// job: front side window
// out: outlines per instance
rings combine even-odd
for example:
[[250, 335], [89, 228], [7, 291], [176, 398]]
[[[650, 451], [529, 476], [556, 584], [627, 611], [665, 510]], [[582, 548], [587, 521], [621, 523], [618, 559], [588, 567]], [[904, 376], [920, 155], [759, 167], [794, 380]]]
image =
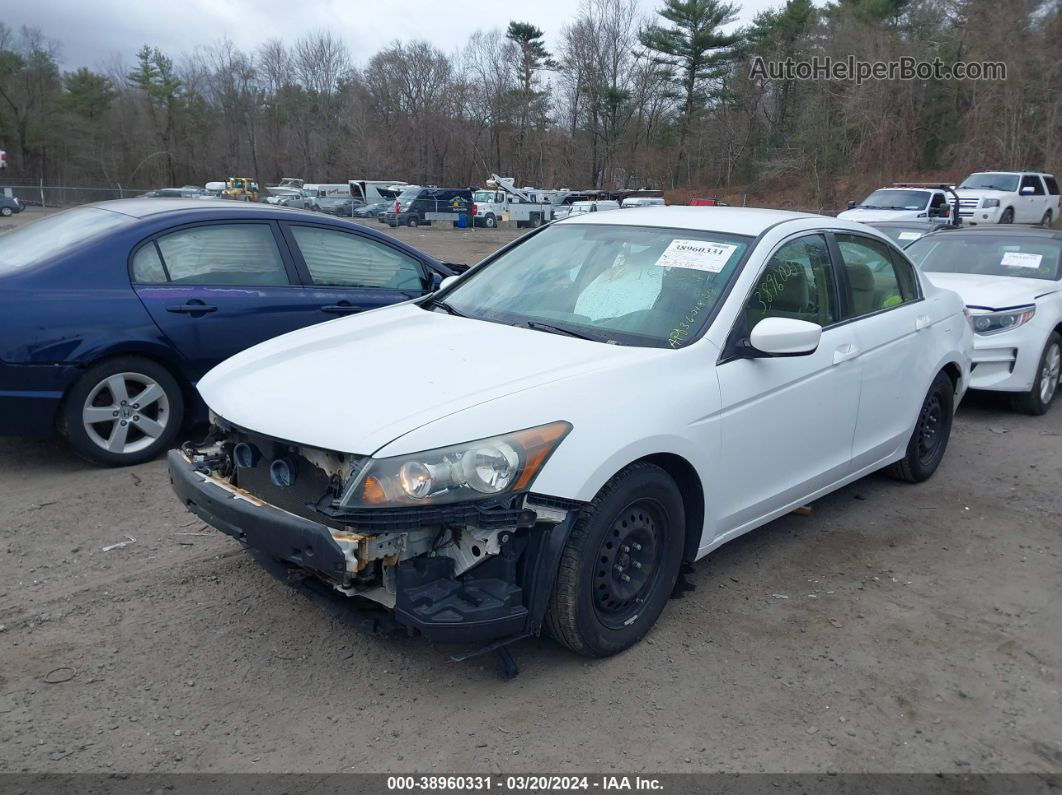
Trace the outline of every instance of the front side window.
[[838, 321], [840, 315], [831, 261], [824, 235], [814, 234], [784, 244], [772, 255], [750, 296], [745, 309], [745, 329], [748, 333], [762, 319], [772, 317], [797, 319], [818, 324], [825, 327]]
[[[269, 285], [289, 285], [289, 279], [272, 231], [268, 224], [219, 224], [183, 229], [158, 238], [157, 245], [170, 282], [204, 285], [233, 285], [246, 286]], [[134, 277], [138, 264], [134, 261]]]
[[1040, 178], [1036, 175], [1023, 175], [1021, 183], [1021, 189], [1032, 188], [1032, 195], [1044, 195], [1044, 190]]
[[372, 288], [388, 288], [402, 290], [423, 290], [425, 284], [419, 264], [409, 256], [379, 242], [351, 233], [317, 227], [293, 226], [291, 230], [302, 255], [313, 284], [321, 286]]
[[918, 290], [910, 266], [899, 256], [894, 258], [892, 250], [883, 242], [857, 235], [837, 234], [836, 239], [842, 258], [851, 294], [851, 317], [858, 317], [892, 307], [917, 298]]
[[978, 233], [964, 235], [960, 233], [950, 232], [931, 236], [915, 241], [905, 252], [926, 272], [960, 273], [1055, 280], [1061, 277], [1062, 243], [1052, 238], [1031, 236], [1024, 237]]
[[512, 325], [541, 328], [614, 343], [655, 347], [682, 347], [697, 337], [716, 307], [751, 242], [751, 238], [730, 233], [600, 224], [567, 224], [546, 228], [469, 275], [444, 296], [448, 305], [466, 316]]

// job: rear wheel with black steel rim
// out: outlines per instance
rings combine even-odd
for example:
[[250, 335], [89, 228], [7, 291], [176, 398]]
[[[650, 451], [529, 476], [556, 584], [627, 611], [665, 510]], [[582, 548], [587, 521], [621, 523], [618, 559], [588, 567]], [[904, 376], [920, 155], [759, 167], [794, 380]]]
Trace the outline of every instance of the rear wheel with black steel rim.
[[638, 642], [655, 623], [672, 593], [679, 571], [684, 540], [685, 515], [681, 496], [672, 478], [656, 465], [637, 462], [614, 476], [581, 512], [571, 532], [564, 551], [546, 617], [546, 629], [557, 640], [575, 652], [600, 658], [623, 651]]
[[1048, 338], [1040, 358], [1036, 376], [1031, 391], [1012, 396], [1012, 406], [1015, 410], [1034, 415], [1042, 415], [1046, 413], [1056, 396], [1062, 371], [1062, 336], [1054, 331]]
[[934, 474], [944, 456], [952, 427], [955, 388], [949, 376], [942, 371], [937, 374], [922, 404], [916, 425], [908, 444], [905, 457], [887, 468], [886, 472], [896, 479], [914, 483], [925, 481]]

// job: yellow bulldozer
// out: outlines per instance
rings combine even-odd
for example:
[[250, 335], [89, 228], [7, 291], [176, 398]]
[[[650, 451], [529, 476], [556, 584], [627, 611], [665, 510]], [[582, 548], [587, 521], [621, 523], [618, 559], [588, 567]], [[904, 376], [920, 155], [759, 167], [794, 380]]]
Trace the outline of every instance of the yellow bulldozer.
[[228, 177], [225, 183], [226, 187], [221, 193], [221, 198], [242, 201], [252, 201], [257, 202], [259, 199], [259, 188], [256, 182], [248, 177]]

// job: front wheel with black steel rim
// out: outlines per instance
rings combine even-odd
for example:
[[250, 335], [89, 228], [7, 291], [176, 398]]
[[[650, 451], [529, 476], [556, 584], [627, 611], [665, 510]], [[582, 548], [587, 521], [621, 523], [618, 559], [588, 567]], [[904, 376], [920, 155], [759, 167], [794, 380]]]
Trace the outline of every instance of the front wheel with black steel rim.
[[943, 459], [950, 435], [953, 416], [955, 387], [947, 373], [941, 371], [936, 376], [924, 400], [904, 458], [888, 467], [885, 471], [895, 479], [913, 483], [923, 482], [933, 475]]
[[1062, 336], [1057, 332], [1053, 332], [1048, 338], [1040, 358], [1036, 376], [1030, 391], [1013, 396], [1012, 405], [1015, 410], [1034, 415], [1042, 415], [1047, 412], [1057, 393], [1062, 370]]
[[580, 513], [567, 540], [546, 616], [546, 629], [555, 639], [577, 653], [600, 658], [621, 652], [638, 642], [655, 623], [673, 591], [679, 572], [684, 541], [685, 518], [682, 499], [674, 480], [660, 468], [648, 463], [635, 463], [614, 476]]
[[60, 418], [61, 431], [74, 451], [85, 460], [109, 466], [123, 466], [145, 462], [173, 446], [183, 420], [184, 400], [179, 384], [166, 368], [151, 360], [137, 356], [125, 356], [102, 362], [88, 369], [78, 380], [65, 397]]

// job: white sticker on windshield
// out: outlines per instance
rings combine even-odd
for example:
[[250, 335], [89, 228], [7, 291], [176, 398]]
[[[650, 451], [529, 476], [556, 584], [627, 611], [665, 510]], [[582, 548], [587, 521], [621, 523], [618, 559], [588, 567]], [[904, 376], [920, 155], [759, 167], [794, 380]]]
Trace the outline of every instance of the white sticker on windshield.
[[899, 234], [899, 240], [912, 240], [919, 239], [922, 235], [921, 233], [909, 231], [904, 231]]
[[1037, 269], [1041, 266], [1042, 259], [1042, 255], [1009, 251], [1004, 253], [1000, 263], [1002, 266]]
[[675, 239], [664, 251], [655, 264], [661, 267], [679, 267], [717, 273], [721, 271], [737, 248], [735, 244], [717, 243], [697, 240]]

